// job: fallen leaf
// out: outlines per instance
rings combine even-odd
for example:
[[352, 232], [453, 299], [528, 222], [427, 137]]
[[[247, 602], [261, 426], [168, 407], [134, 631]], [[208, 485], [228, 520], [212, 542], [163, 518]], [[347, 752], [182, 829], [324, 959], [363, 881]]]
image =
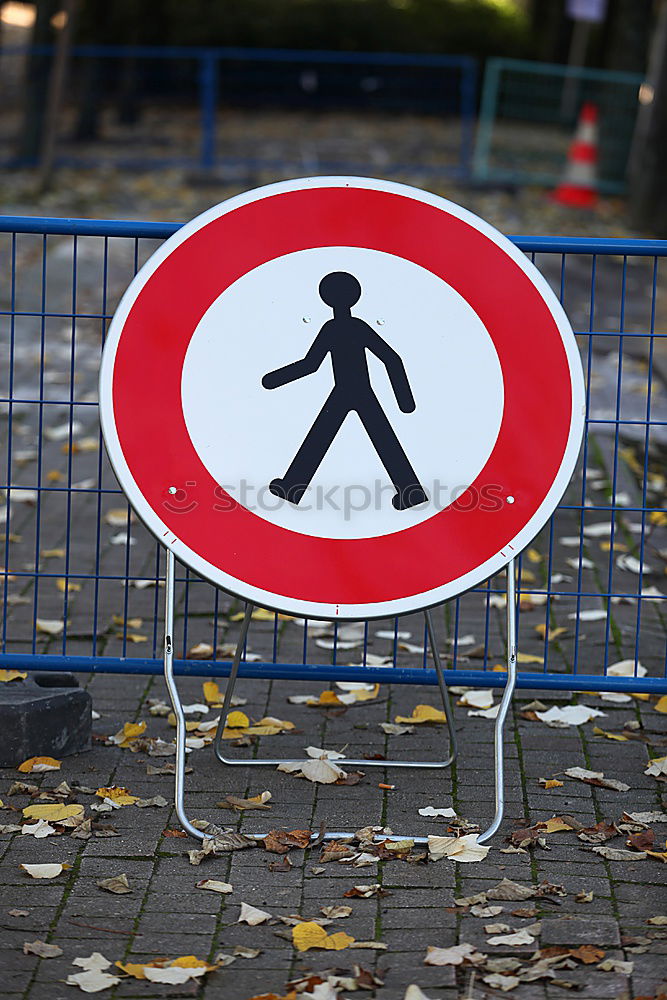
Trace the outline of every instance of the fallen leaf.
[[100, 788], [96, 790], [95, 795], [100, 798], [110, 800], [118, 806], [126, 806], [136, 803], [139, 797], [130, 794], [127, 788], [119, 786], [109, 786]]
[[54, 636], [59, 635], [64, 631], [64, 620], [51, 620], [36, 618], [35, 623], [37, 632]]
[[172, 960], [164, 959], [158, 960], [148, 963], [126, 963], [116, 962], [117, 966], [129, 975], [137, 979], [168, 984], [182, 984], [190, 979], [198, 978], [217, 967], [191, 955], [177, 958]]
[[489, 709], [493, 704], [493, 689], [477, 689], [464, 692], [458, 703], [459, 705], [478, 709]]
[[510, 974], [506, 975], [496, 973], [492, 973], [487, 975], [482, 976], [482, 981], [492, 988], [507, 992], [512, 990], [521, 984], [521, 979]]
[[475, 862], [483, 860], [489, 852], [489, 846], [477, 844], [477, 834], [470, 834], [460, 837], [444, 837], [428, 836], [428, 842], [429, 860], [436, 861], [446, 857], [458, 862]]
[[565, 783], [555, 779], [547, 779], [541, 778], [537, 780], [539, 784], [546, 789], [550, 789], [558, 787], [563, 787]]
[[22, 680], [27, 678], [27, 672], [22, 671], [15, 669], [4, 669], [0, 669], [0, 682], [11, 682], [17, 680]]
[[264, 791], [258, 795], [247, 798], [240, 798], [233, 795], [227, 795], [222, 801], [217, 803], [217, 806], [221, 808], [233, 809], [237, 811], [258, 810], [271, 810], [271, 805], [267, 804], [272, 797], [270, 791]]
[[290, 849], [297, 848], [303, 849], [309, 846], [312, 837], [311, 830], [294, 830], [290, 831], [282, 830], [270, 830], [264, 839], [264, 845], [266, 850], [272, 853], [283, 854], [287, 853]]
[[157, 795], [146, 799], [138, 798], [134, 803], [136, 807], [141, 808], [156, 807], [163, 808], [169, 805], [168, 801], [162, 795]]
[[581, 725], [596, 717], [605, 716], [605, 713], [597, 709], [582, 705], [573, 705], [563, 707], [553, 706], [546, 712], [536, 712], [537, 717], [548, 725], [554, 727], [565, 727]]
[[635, 665], [635, 659], [625, 659], [627, 660], [618, 661], [608, 666], [606, 672], [608, 676], [617, 677], [636, 677], [640, 678], [646, 676], [647, 672], [646, 668], [638, 661]]
[[646, 853], [613, 848], [602, 846], [594, 846], [588, 849], [603, 857], [607, 860], [625, 862], [631, 862], [644, 859], [647, 857]]
[[667, 775], [667, 756], [652, 759], [648, 768], [644, 772], [644, 774], [658, 777]]
[[447, 818], [456, 818], [456, 814], [455, 810], [449, 807], [443, 808], [435, 808], [431, 806], [418, 809], [419, 816], [434, 818], [438, 817]]
[[565, 774], [570, 777], [584, 782], [589, 784], [621, 791], [628, 791], [630, 786], [615, 779], [605, 778], [604, 773], [600, 772], [596, 772], [578, 767], [565, 769]]
[[350, 916], [353, 912], [352, 907], [345, 905], [331, 905], [327, 906], [322, 906], [319, 911], [326, 917], [330, 919], [342, 919]]
[[21, 864], [18, 866], [34, 879], [51, 879], [56, 877], [66, 870], [70, 869], [71, 865], [67, 863], [53, 863], [49, 864]]
[[21, 828], [21, 835], [32, 835], [37, 839], [41, 839], [56, 833], [55, 827], [53, 827], [43, 819], [39, 819], [35, 824], [24, 824]]
[[126, 894], [132, 891], [126, 873], [97, 881], [97, 886], [100, 888], [115, 894]]
[[30, 758], [19, 765], [16, 769], [22, 773], [36, 773], [59, 770], [62, 762], [47, 756], [39, 756]]
[[42, 819], [48, 822], [59, 822], [70, 818], [84, 815], [84, 806], [75, 803], [70, 805], [58, 804], [37, 804], [26, 807], [22, 810], [23, 816], [27, 819], [33, 819], [37, 820]]
[[529, 945], [534, 943], [535, 937], [529, 933], [527, 929], [523, 928], [515, 932], [507, 934], [503, 934], [490, 938], [487, 943], [490, 946], [516, 946]]
[[378, 883], [373, 884], [354, 886], [342, 894], [347, 898], [369, 898], [373, 896], [383, 897], [391, 894]]
[[56, 945], [48, 944], [40, 940], [35, 940], [31, 942], [23, 942], [23, 954], [35, 954], [42, 958], [52, 958], [63, 954], [63, 949]]
[[429, 723], [446, 723], [446, 715], [443, 711], [426, 704], [420, 704], [415, 707], [412, 715], [408, 717], [395, 716], [394, 723], [420, 724]]
[[487, 956], [477, 951], [475, 946], [467, 943], [463, 943], [449, 948], [444, 948], [431, 946], [427, 946], [427, 952], [424, 960], [424, 964], [437, 966], [460, 965], [466, 962], [473, 964], [478, 964], [484, 961]]
[[586, 891], [582, 890], [576, 894], [575, 899], [576, 903], [584, 904], [591, 903], [594, 897], [592, 891]]
[[125, 723], [122, 729], [114, 735], [108, 737], [108, 742], [116, 745], [122, 748], [126, 748], [132, 745], [146, 730], [146, 722], [138, 723]]
[[592, 733], [596, 736], [602, 736], [610, 740], [620, 742], [624, 742], [628, 741], [628, 737], [624, 735], [603, 730], [599, 727], [595, 726]]
[[646, 923], [656, 926], [667, 926], [667, 916], [662, 915], [658, 915], [647, 919]]
[[403, 1000], [431, 1000], [421, 989], [417, 984], [410, 984], [406, 990]]
[[236, 923], [246, 923], [252, 926], [259, 925], [272, 917], [272, 915], [266, 911], [261, 910], [250, 905], [244, 902], [241, 902], [240, 914]]
[[300, 953], [313, 948], [318, 948], [338, 951], [347, 948], [355, 942], [354, 938], [343, 932], [337, 932], [331, 935], [327, 934], [325, 929], [313, 921], [304, 921], [292, 928], [292, 938], [294, 946]]
[[203, 879], [196, 883], [196, 888], [206, 890], [208, 890], [223, 894], [229, 894], [233, 892], [233, 886], [230, 884], [225, 882], [209, 879]]
[[414, 727], [410, 725], [401, 725], [393, 723], [381, 722], [383, 723], [379, 723], [380, 728], [388, 735], [402, 735], [409, 734], [414, 732]]
[[87, 993], [94, 993], [111, 988], [121, 982], [120, 977], [96, 970], [92, 970], [68, 975], [66, 982], [69, 985], [77, 986], [83, 991]]

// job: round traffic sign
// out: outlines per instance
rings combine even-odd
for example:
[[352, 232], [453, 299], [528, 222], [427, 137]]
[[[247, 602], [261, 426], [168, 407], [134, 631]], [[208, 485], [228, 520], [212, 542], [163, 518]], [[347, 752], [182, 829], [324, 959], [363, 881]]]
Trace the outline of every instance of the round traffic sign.
[[310, 617], [366, 618], [406, 612], [442, 602], [491, 576], [532, 540], [556, 507], [575, 467], [584, 425], [584, 387], [579, 353], [566, 315], [543, 277], [514, 245], [484, 221], [451, 202], [405, 185], [363, 178], [323, 177], [277, 183], [235, 197], [198, 216], [165, 242], [134, 278], [115, 313], [104, 349], [100, 381], [100, 410], [105, 441], [117, 478], [140, 519], [178, 559], [218, 585], [254, 603]]

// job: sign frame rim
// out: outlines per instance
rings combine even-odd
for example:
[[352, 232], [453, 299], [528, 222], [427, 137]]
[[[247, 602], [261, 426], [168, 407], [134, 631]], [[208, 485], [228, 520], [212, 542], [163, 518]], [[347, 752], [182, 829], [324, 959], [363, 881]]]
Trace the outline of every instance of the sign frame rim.
[[[149, 532], [183, 564], [214, 585], [245, 601], [279, 612], [315, 620], [373, 620], [425, 610], [461, 595], [503, 570], [533, 540], [555, 511], [571, 480], [579, 456], [585, 425], [585, 389], [582, 363], [572, 328], [563, 307], [546, 280], [532, 262], [505, 236], [479, 216], [441, 196], [404, 184], [377, 178], [335, 175], [297, 178], [261, 186], [231, 197], [194, 217], [158, 247], [134, 276], [119, 301], [106, 334], [99, 376], [99, 407], [103, 439], [113, 471], [131, 507]], [[210, 563], [178, 538], [164, 523], [138, 487], [123, 454], [114, 419], [113, 380], [116, 351], [127, 319], [134, 304], [148, 281], [168, 257], [191, 236], [218, 218], [248, 204], [283, 193], [320, 187], [350, 187], [384, 191], [421, 202], [453, 215], [487, 237], [517, 265], [536, 288], [550, 313], [559, 332], [570, 376], [571, 410], [567, 441], [560, 464], [551, 486], [533, 514], [504, 548], [521, 538], [521, 545], [507, 554], [501, 550], [454, 580], [428, 591], [365, 605], [338, 604], [291, 598], [265, 590], [237, 578]]]

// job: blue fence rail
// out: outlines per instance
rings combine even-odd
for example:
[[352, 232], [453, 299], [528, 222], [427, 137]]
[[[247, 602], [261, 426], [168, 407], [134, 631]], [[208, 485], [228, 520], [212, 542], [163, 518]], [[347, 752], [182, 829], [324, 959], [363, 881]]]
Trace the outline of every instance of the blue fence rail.
[[[131, 513], [114, 478], [102, 446], [97, 413], [97, 373], [105, 332], [118, 300], [135, 271], [178, 224], [8, 217], [0, 220], [0, 382], [0, 593], [2, 600], [0, 667], [137, 674], [162, 672], [164, 554]], [[554, 517], [518, 561], [520, 687], [626, 693], [667, 691], [667, 603], [663, 592], [667, 554], [664, 457], [667, 452], [667, 317], [662, 287], [667, 241], [513, 237], [559, 294], [576, 331], [587, 381], [587, 432], [577, 471]], [[354, 624], [307, 622], [259, 611], [251, 625], [242, 671], [246, 676], [435, 684], [422, 615]], [[502, 574], [434, 611], [436, 635], [451, 683], [502, 687], [505, 643], [504, 582]], [[181, 568], [177, 584], [176, 673], [211, 677], [226, 676], [242, 613], [242, 603]]]
[[[235, 156], [224, 127], [220, 128], [220, 110], [224, 106], [315, 109], [321, 114], [323, 110], [344, 108], [369, 112], [417, 112], [456, 122], [456, 126], [440, 138], [447, 160], [436, 169], [445, 174], [467, 175], [470, 169], [476, 110], [477, 61], [468, 56], [229, 47], [207, 48], [179, 46], [118, 46], [80, 45], [72, 48], [69, 93], [73, 104], [88, 108], [98, 118], [109, 105], [123, 100], [138, 108], [161, 102], [166, 108], [160, 119], [162, 134], [147, 136], [139, 120], [132, 129], [144, 150], [128, 156], [127, 129], [123, 134], [125, 149], [118, 154], [108, 124], [99, 123], [99, 140], [77, 146], [70, 141], [77, 124], [71, 116], [59, 142], [59, 164], [86, 166], [107, 162], [140, 168], [178, 165], [197, 166], [206, 172], [222, 165], [274, 169], [292, 161], [285, 152], [278, 157], [261, 146], [271, 146], [271, 136], [260, 138], [251, 156]], [[181, 147], [165, 155], [178, 110], [184, 101], [199, 106], [199, 149], [191, 154], [191, 137], [172, 140]], [[316, 131], [313, 127], [307, 142], [322, 171], [354, 172], [355, 164], [344, 152], [347, 135], [339, 129], [339, 151], [336, 156], [329, 148], [318, 154]], [[49, 46], [0, 49], [0, 75], [7, 60], [51, 54]], [[383, 171], [400, 172], [414, 168], [414, 162], [383, 162]], [[150, 154], [147, 147], [156, 142], [158, 147]]]

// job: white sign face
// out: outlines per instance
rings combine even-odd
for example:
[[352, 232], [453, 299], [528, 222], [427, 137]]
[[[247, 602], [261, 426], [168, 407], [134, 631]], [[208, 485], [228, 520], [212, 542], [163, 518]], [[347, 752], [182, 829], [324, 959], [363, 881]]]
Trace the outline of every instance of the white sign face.
[[488, 224], [446, 200], [402, 185], [362, 178], [310, 178], [267, 186], [231, 199], [187, 224], [155, 253], [131, 283], [108, 331], [100, 380], [100, 407], [105, 441], [115, 472], [134, 509], [162, 544], [193, 570], [253, 603], [311, 617], [356, 619], [398, 614], [444, 601], [489, 577], [528, 544], [553, 512], [574, 469], [583, 429], [584, 395], [580, 358], [569, 323], [549, 286], [521, 252]]
[[[274, 525], [320, 537], [363, 538], [389, 534], [397, 530], [397, 512], [391, 504], [396, 489], [359, 415], [350, 409], [297, 506], [271, 494], [268, 484], [284, 474], [335, 385], [330, 357], [325, 358], [317, 371], [271, 392], [261, 384], [265, 373], [306, 355], [320, 331], [334, 316], [317, 292], [323, 277], [344, 267], [361, 283], [362, 295], [352, 311], [400, 355], [416, 404], [414, 412], [401, 413], [383, 362], [369, 351], [366, 358], [371, 388], [426, 491], [428, 500], [400, 513], [401, 530], [428, 519], [462, 494], [479, 475], [495, 445], [503, 412], [503, 377], [494, 343], [472, 307], [453, 288], [427, 270], [397, 256], [363, 248], [326, 247], [280, 256], [233, 283], [209, 308], [198, 325], [187, 349], [181, 385], [183, 412], [192, 443], [213, 478], [243, 505]], [[429, 331], [428, 349], [414, 331]], [[342, 387], [354, 406], [353, 388]], [[466, 428], [466, 433], [451, 434], [457, 424]]]

